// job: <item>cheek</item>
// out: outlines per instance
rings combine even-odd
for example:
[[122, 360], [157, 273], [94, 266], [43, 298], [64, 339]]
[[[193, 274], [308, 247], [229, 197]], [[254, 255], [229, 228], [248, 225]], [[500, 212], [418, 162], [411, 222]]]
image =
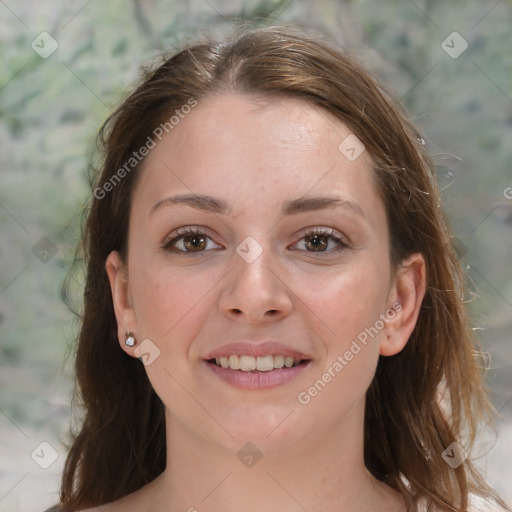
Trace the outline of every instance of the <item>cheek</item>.
[[309, 316], [311, 330], [321, 332], [320, 336], [324, 346], [324, 356], [317, 362], [313, 377], [297, 397], [299, 404], [306, 407], [313, 417], [322, 417], [325, 422], [337, 422], [356, 404], [362, 400], [373, 378], [379, 357], [379, 341], [383, 333], [381, 316], [384, 312], [387, 296], [386, 278], [369, 265], [360, 270], [354, 267], [329, 279], [316, 281], [324, 286], [308, 298], [316, 314]]
[[168, 340], [177, 341], [179, 333], [189, 339], [193, 337], [195, 331], [199, 326], [198, 318], [204, 314], [204, 310], [211, 300], [209, 292], [218, 280], [214, 272], [202, 272], [173, 268], [169, 265], [162, 265], [152, 262], [151, 264], [141, 265], [131, 278], [132, 292], [139, 330], [142, 336], [164, 342]]
[[214, 272], [203, 272], [172, 268], [170, 265], [159, 265], [154, 262], [150, 265], [141, 266], [138, 272], [133, 274], [130, 279], [132, 285], [137, 322], [141, 339], [150, 339], [158, 348], [158, 358], [145, 368], [153, 387], [166, 405], [172, 396], [173, 408], [189, 410], [190, 398], [180, 383], [190, 382], [193, 378], [195, 366], [187, 364], [190, 359], [190, 348], [193, 341], [200, 331], [213, 307], [211, 289], [219, 281]]
[[380, 271], [381, 267], [372, 262], [361, 262], [349, 265], [332, 272], [314, 275], [302, 273], [290, 282], [296, 283], [292, 289], [314, 315], [309, 315], [318, 326], [329, 348], [343, 348], [347, 342], [355, 338], [361, 332], [374, 325], [384, 311], [387, 299], [389, 276]]
[[388, 275], [382, 272], [382, 266], [368, 261], [362, 261], [329, 276], [304, 279], [298, 293], [314, 314], [308, 316], [311, 322], [309, 328], [320, 336], [324, 346], [324, 356], [318, 365], [310, 388], [304, 390], [303, 403], [314, 399], [318, 405], [324, 403], [343, 412], [363, 396], [372, 380], [379, 357], [379, 341], [384, 334], [382, 316], [385, 312], [388, 289]]

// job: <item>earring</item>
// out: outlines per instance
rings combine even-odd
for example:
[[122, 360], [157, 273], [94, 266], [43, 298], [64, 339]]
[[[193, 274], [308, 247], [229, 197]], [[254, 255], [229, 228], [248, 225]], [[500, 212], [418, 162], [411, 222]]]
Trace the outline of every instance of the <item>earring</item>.
[[127, 333], [126, 331], [126, 338], [125, 342], [126, 346], [133, 347], [135, 344], [135, 340], [132, 333], [128, 331]]

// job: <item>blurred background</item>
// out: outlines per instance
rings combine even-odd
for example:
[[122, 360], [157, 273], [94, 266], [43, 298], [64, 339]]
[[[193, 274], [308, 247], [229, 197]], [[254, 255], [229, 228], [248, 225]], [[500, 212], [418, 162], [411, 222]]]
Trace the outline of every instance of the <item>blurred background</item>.
[[[471, 304], [472, 319], [487, 354], [482, 363], [490, 367], [487, 378], [496, 414], [497, 435], [483, 427], [478, 451], [479, 463], [493, 486], [512, 504], [512, 264], [512, 5], [510, 0], [401, 0], [384, 2], [375, 0], [261, 0], [130, 0], [30, 1], [0, 0], [0, 39], [2, 62], [0, 78], [0, 512], [39, 511], [56, 502], [71, 418], [72, 354], [78, 323], [62, 300], [59, 292], [80, 237], [80, 213], [90, 194], [86, 170], [98, 128], [138, 78], [142, 68], [163, 52], [171, 52], [202, 34], [225, 34], [245, 23], [253, 27], [283, 22], [309, 25], [342, 43], [404, 104], [421, 131], [436, 164], [444, 202], [474, 298]], [[79, 298], [80, 280], [71, 282]]]

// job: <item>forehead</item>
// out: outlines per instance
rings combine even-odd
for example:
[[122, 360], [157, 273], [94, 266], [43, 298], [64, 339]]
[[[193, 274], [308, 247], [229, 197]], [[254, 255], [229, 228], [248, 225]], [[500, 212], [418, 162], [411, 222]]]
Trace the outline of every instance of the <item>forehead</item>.
[[361, 146], [349, 127], [327, 110], [298, 98], [286, 97], [260, 97], [238, 94], [211, 95], [200, 101], [198, 105], [180, 119], [178, 124], [156, 144], [143, 163], [135, 195], [138, 200], [158, 201], [164, 193], [178, 190], [185, 193], [230, 193], [246, 206], [248, 200], [284, 194], [295, 197], [311, 193], [330, 193], [335, 189], [351, 197], [376, 196], [372, 179], [373, 160], [366, 150], [358, 156]]

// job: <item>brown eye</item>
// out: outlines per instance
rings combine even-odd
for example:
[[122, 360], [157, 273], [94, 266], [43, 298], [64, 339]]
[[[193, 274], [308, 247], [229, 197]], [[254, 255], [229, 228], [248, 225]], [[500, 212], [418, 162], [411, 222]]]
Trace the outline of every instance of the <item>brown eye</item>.
[[311, 253], [316, 253], [320, 256], [326, 255], [331, 255], [349, 247], [349, 243], [345, 240], [343, 236], [339, 236], [333, 229], [324, 229], [316, 228], [305, 234], [301, 241], [297, 245], [302, 245], [305, 251]]
[[182, 237], [184, 246], [187, 250], [194, 251], [199, 251], [203, 250], [206, 246], [206, 237], [199, 235], [187, 235]]
[[209, 240], [215, 246], [214, 249], [221, 248], [216, 244], [214, 244], [210, 237], [201, 231], [190, 228], [187, 227], [176, 232], [176, 236], [163, 244], [163, 249], [169, 252], [183, 254], [201, 253], [213, 248], [209, 246]]
[[306, 236], [305, 239], [307, 247], [312, 247], [314, 252], [318, 252], [323, 251], [328, 247], [329, 237], [325, 235], [316, 234], [312, 236]]

